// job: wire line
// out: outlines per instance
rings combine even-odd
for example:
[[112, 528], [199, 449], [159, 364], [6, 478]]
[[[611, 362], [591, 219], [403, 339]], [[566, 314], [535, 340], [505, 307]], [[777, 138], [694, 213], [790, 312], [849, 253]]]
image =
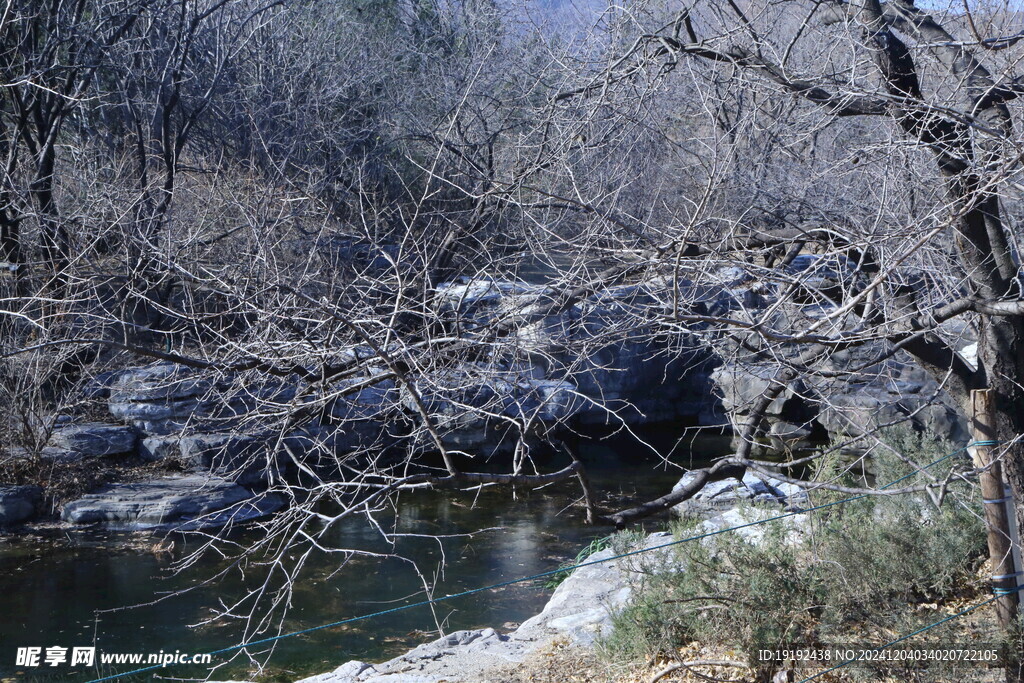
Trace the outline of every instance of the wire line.
[[[296, 631], [265, 638], [213, 651], [205, 654], [215, 655], [238, 651], [243, 649], [338, 626], [437, 603], [570, 572], [580, 568], [601, 564], [650, 552], [758, 525], [828, 508], [866, 498], [871, 494], [859, 495], [734, 526], [680, 539], [656, 546], [627, 552], [602, 559], [594, 560], [480, 587], [370, 613]], [[100, 683], [161, 668], [164, 665], [156, 665], [91, 680], [86, 683]], [[924, 466], [922, 470], [936, 465], [973, 446], [996, 445], [997, 441], [977, 441], [960, 448]], [[913, 472], [881, 486], [881, 491], [918, 474]]]

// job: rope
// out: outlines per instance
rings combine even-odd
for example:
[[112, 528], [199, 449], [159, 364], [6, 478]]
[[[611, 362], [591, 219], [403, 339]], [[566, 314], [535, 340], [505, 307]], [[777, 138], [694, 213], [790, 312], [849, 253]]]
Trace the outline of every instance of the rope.
[[[870, 493], [855, 496], [743, 524], [672, 541], [661, 545], [627, 552], [602, 559], [589, 561], [536, 574], [426, 600], [370, 613], [297, 631], [270, 637], [213, 651], [206, 654], [218, 655], [342, 625], [374, 618], [436, 603], [468, 596], [526, 582], [530, 582], [587, 567], [630, 557], [758, 525], [828, 508], [869, 497]], [[976, 441], [956, 450], [926, 465], [921, 469], [928, 469], [974, 446], [997, 445], [997, 441]], [[87, 683], [100, 683], [161, 668], [163, 665], [155, 665], [88, 681]], [[884, 490], [917, 474], [913, 472], [890, 482], [879, 488]]]

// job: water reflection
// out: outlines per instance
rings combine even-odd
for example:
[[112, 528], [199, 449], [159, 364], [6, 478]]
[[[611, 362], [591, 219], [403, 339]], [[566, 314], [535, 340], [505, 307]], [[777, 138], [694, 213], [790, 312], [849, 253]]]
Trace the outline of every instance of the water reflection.
[[[22, 680], [83, 681], [96, 677], [96, 670], [71, 676], [66, 665], [51, 672], [14, 667], [16, 647], [94, 645], [105, 652], [205, 652], [233, 646], [242, 632], [241, 624], [222, 621], [196, 628], [189, 627], [210, 617], [220, 600], [228, 601], [243, 595], [260, 576], [229, 571], [220, 581], [161, 601], [156, 598], [193, 586], [222, 566], [211, 557], [178, 576], [169, 572], [169, 554], [149, 552], [150, 541], [128, 534], [63, 533], [6, 541], [0, 548], [0, 614], [0, 676]], [[427, 579], [437, 579], [436, 594], [444, 595], [552, 569], [594, 538], [609, 532], [582, 525], [582, 510], [567, 507], [578, 495], [578, 489], [568, 484], [535, 491], [519, 491], [513, 500], [507, 490], [487, 489], [474, 493], [416, 493], [403, 495], [398, 503], [399, 523], [394, 530], [403, 534], [452, 535], [441, 540], [400, 535], [391, 547], [362, 520], [352, 519], [332, 530], [337, 545], [393, 553], [414, 559]], [[354, 558], [339, 572], [337, 556], [320, 555], [306, 563], [303, 581], [296, 585], [284, 630], [291, 632], [423, 599], [421, 579], [409, 564], [396, 559]], [[349, 659], [379, 659], [402, 651], [428, 638], [424, 632], [437, 629], [429, 608], [420, 607], [362, 622], [326, 629], [281, 641], [269, 663], [285, 680], [327, 670]], [[445, 602], [437, 607], [437, 618], [450, 630], [520, 622], [539, 611], [550, 594], [538, 585], [523, 584]], [[597, 445], [588, 452], [594, 480], [619, 500], [661, 494], [678, 476], [677, 471], [652, 472], [651, 462], [624, 462], [613, 446]], [[249, 666], [240, 660], [215, 674], [218, 679], [243, 678]], [[173, 553], [177, 558], [197, 547], [198, 539], [178, 538]], [[167, 676], [204, 675], [204, 671], [175, 666]], [[256, 530], [242, 530], [231, 537], [240, 544], [255, 538]], [[699, 459], [718, 454], [722, 445], [704, 443]], [[469, 536], [461, 535], [486, 527], [501, 528]], [[691, 452], [679, 454], [687, 466]], [[122, 665], [105, 674], [130, 668]]]

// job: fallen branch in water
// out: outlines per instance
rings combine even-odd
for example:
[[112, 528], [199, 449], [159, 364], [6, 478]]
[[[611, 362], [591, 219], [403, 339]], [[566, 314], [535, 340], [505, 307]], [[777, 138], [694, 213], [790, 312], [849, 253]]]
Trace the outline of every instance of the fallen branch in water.
[[691, 498], [702, 490], [706, 484], [731, 477], [742, 478], [745, 468], [736, 464], [731, 459], [723, 459], [709, 467], [690, 471], [689, 474], [694, 475], [692, 480], [685, 485], [661, 497], [632, 508], [609, 515], [601, 517], [601, 520], [620, 528], [638, 520], [668, 509], [675, 505]]

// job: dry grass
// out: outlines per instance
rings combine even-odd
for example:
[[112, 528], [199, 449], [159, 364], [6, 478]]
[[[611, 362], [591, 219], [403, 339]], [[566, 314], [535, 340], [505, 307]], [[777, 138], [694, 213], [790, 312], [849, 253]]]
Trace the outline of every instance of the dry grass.
[[[557, 639], [532, 653], [522, 664], [499, 666], [487, 672], [480, 683], [707, 683], [712, 682], [767, 683], [749, 667], [705, 664], [700, 662], [731, 662], [742, 665], [743, 654], [722, 648], [694, 642], [680, 648], [670, 656], [628, 664], [613, 664], [601, 658], [597, 650], [574, 645], [563, 639]], [[1002, 669], [978, 665], [964, 666], [948, 677], [938, 678], [926, 672], [923, 678], [906, 678], [905, 672], [898, 677], [884, 676], [874, 679], [882, 683], [1000, 683], [1004, 680]], [[963, 647], [969, 647], [971, 642], [991, 642], [996, 629], [994, 608], [987, 606], [960, 618], [958, 633]], [[951, 615], [983, 600], [985, 595], [973, 595], [954, 598], [938, 609], [941, 613]], [[865, 678], [856, 678], [850, 669], [827, 673], [815, 679], [816, 683], [851, 683]], [[791, 683], [821, 672], [828, 667], [811, 667], [780, 676], [777, 681]]]

